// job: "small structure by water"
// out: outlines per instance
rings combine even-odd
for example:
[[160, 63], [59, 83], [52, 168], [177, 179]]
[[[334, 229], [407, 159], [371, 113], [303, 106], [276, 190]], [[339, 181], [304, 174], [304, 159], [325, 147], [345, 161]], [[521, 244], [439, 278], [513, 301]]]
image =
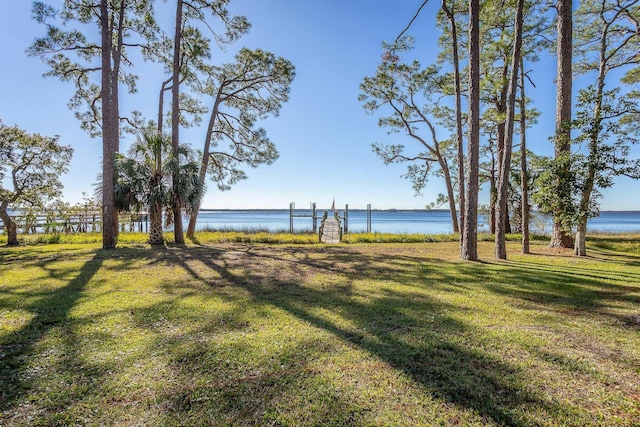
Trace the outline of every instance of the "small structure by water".
[[334, 213], [334, 218], [328, 218], [328, 213], [329, 212], [325, 211], [321, 222], [319, 234], [320, 242], [323, 243], [333, 244], [340, 243], [342, 236], [342, 230], [338, 213]]
[[[311, 203], [311, 214], [295, 214], [295, 202], [291, 202], [289, 206], [289, 232], [294, 234], [294, 218], [312, 218], [312, 232], [316, 234], [317, 228], [317, 220], [320, 219], [324, 221], [327, 213], [325, 210], [325, 217], [321, 217], [317, 216], [316, 202]], [[346, 203], [343, 215], [336, 211], [334, 211], [336, 218], [341, 225], [341, 230], [343, 230], [345, 234], [349, 232], [349, 205]], [[371, 234], [371, 210], [372, 212], [371, 204], [368, 203], [366, 213], [366, 232]], [[332, 211], [334, 208], [332, 205]]]

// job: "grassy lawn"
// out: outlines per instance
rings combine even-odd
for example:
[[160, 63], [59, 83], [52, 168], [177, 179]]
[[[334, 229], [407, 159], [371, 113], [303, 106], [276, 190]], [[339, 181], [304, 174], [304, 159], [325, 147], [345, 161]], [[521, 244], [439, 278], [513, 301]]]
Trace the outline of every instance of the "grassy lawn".
[[612, 238], [591, 238], [588, 258], [574, 258], [569, 251], [549, 250], [543, 241], [535, 242], [532, 255], [521, 256], [517, 242], [509, 242], [509, 261], [494, 261], [492, 242], [480, 242], [481, 263], [460, 262], [457, 242], [306, 245], [247, 243], [207, 243], [151, 248], [140, 242], [123, 243], [115, 251], [102, 251], [96, 243], [69, 243], [0, 248], [0, 425], [246, 425], [323, 426], [510, 425], [639, 426], [640, 416], [640, 236]]

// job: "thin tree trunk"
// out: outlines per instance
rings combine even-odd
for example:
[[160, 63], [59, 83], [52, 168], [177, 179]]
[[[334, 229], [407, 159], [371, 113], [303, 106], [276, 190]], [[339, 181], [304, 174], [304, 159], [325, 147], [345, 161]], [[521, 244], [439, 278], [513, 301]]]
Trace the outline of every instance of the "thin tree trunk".
[[[221, 102], [221, 92], [222, 88], [220, 88], [216, 97], [211, 113], [204, 145], [203, 150], [203, 155], [199, 173], [199, 181], [201, 186], [204, 187], [210, 154], [210, 147], [213, 134], [213, 129], [218, 115], [220, 102]], [[192, 211], [187, 231], [187, 237], [192, 239], [195, 235], [195, 228], [200, 207], [201, 200], [198, 200], [197, 208]]]
[[163, 114], [164, 104], [164, 92], [172, 88], [167, 88], [166, 85], [172, 82], [173, 78], [170, 78], [162, 83], [161, 88], [159, 95], [158, 115], [157, 118], [157, 127], [158, 135], [162, 137], [163, 131], [163, 118], [164, 112]]
[[462, 247], [462, 240], [465, 221], [465, 178], [463, 136], [462, 107], [461, 98], [461, 81], [459, 62], [457, 27], [453, 11], [454, 1], [451, 9], [447, 8], [446, 0], [442, 0], [442, 8], [446, 15], [450, 23], [452, 40], [453, 56], [454, 82], [455, 105], [456, 113], [456, 139], [457, 155], [458, 177], [459, 211], [460, 218], [459, 223], [460, 234], [459, 232], [460, 250]]
[[[440, 151], [440, 145], [438, 142], [436, 134], [436, 129], [427, 117], [418, 111], [418, 113], [429, 128], [431, 133], [431, 137], [433, 142], [433, 147], [429, 147], [424, 141], [420, 141], [429, 149], [430, 152], [434, 154], [439, 165], [441, 167], [447, 188], [447, 192], [452, 220], [453, 233], [459, 233], [459, 230], [455, 206], [455, 198], [453, 192], [453, 187], [448, 165]], [[410, 128], [405, 121], [408, 130], [411, 134]]]
[[478, 206], [479, 166], [480, 106], [479, 37], [479, 20], [480, 4], [479, 0], [470, 0], [469, 6], [469, 106], [468, 167], [466, 173], [467, 190], [465, 204], [465, 217], [461, 255], [461, 259], [478, 260], [477, 243], [477, 210]]
[[529, 196], [528, 179], [527, 162], [526, 139], [526, 106], [525, 85], [524, 62], [525, 61], [521, 60], [520, 69], [521, 91], [520, 107], [521, 111], [520, 117], [521, 139], [521, 154], [520, 158], [521, 174], [521, 216], [522, 238], [522, 254], [530, 254], [530, 244], [529, 225], [530, 215]]
[[119, 11], [118, 24], [117, 28], [115, 29], [117, 36], [117, 43], [116, 48], [113, 52], [113, 68], [111, 76], [112, 82], [113, 120], [116, 122], [117, 130], [116, 152], [119, 152], [119, 135], [120, 125], [119, 102], [119, 71], [121, 66], [122, 52], [124, 34], [124, 25], [126, 0], [121, 0]]
[[[157, 129], [159, 141], [158, 151], [156, 156], [156, 171], [160, 171], [162, 168], [162, 159], [164, 138], [163, 131], [163, 118], [164, 96], [164, 92], [167, 91], [166, 85], [172, 81], [172, 77], [162, 83], [161, 89], [159, 95], [158, 118]], [[150, 208], [150, 235], [153, 236], [153, 231], [154, 223], [153, 225], [154, 218]], [[159, 219], [160, 235], [162, 236], [162, 212], [160, 208], [160, 211], [157, 215]], [[161, 244], [164, 242], [163, 236]], [[150, 237], [151, 241], [154, 237]]]
[[587, 223], [586, 219], [580, 219], [579, 223], [577, 228], [575, 245], [574, 250], [574, 254], [577, 256], [587, 256], [586, 249], [586, 237]]
[[[576, 237], [576, 244], [574, 252], [576, 256], [586, 256], [586, 232], [590, 201], [594, 186], [596, 174], [598, 149], [599, 136], [602, 126], [602, 108], [603, 98], [607, 68], [607, 34], [610, 26], [605, 24], [600, 41], [599, 64], [598, 75], [596, 85], [596, 95], [593, 116], [593, 127], [590, 131], [589, 140], [589, 158], [587, 176], [582, 192], [579, 210], [580, 215], [579, 222], [579, 226]], [[603, 17], [604, 13], [604, 0], [600, 16]]]
[[[557, 87], [556, 110], [556, 130], [555, 157], [557, 158], [570, 152], [571, 134], [570, 124], [571, 120], [572, 96], [572, 0], [557, 0], [556, 7], [558, 15], [557, 26], [558, 39], [557, 46]], [[571, 235], [564, 232], [561, 222], [557, 217], [564, 212], [557, 212], [555, 216], [550, 246], [568, 248], [572, 247]], [[563, 200], [567, 200], [570, 196], [563, 185], [559, 185], [559, 197]], [[559, 178], [562, 179], [568, 175], [569, 171], [565, 169]]]
[[[181, 59], [181, 44], [182, 28], [183, 0], [177, 0], [176, 19], [176, 24], [174, 42], [173, 73], [172, 88], [172, 140], [173, 154], [177, 161], [179, 142], [179, 117], [180, 113], [179, 94]], [[184, 244], [181, 207], [177, 197], [173, 204], [174, 226], [174, 238], [176, 244]], [[174, 195], [179, 193], [176, 189], [177, 183], [177, 177], [173, 176]]]
[[[124, 33], [124, 21], [126, 4], [126, 0], [121, 0], [118, 15], [118, 23], [115, 29], [110, 30], [110, 34], [117, 34], [116, 41], [116, 47], [112, 52], [113, 69], [111, 74], [112, 100], [113, 115], [112, 116], [114, 130], [117, 135], [115, 146], [115, 152], [119, 153], [120, 127], [119, 100], [119, 72], [121, 64]], [[116, 240], [119, 233], [119, 210], [114, 207], [114, 229], [116, 233]], [[112, 26], [115, 22], [115, 15], [111, 22]]]
[[597, 155], [598, 146], [598, 138], [601, 119], [601, 112], [602, 94], [603, 86], [598, 88], [598, 92], [594, 109], [594, 115], [595, 129], [591, 130], [589, 149], [589, 156], [590, 160], [588, 164], [587, 176], [585, 180], [585, 184], [582, 193], [579, 208], [578, 231], [577, 229], [576, 240], [574, 250], [575, 255], [580, 256], [586, 256], [586, 235], [588, 215], [591, 196], [594, 186], [596, 170], [594, 155]]
[[102, 187], [103, 249], [112, 249], [116, 247], [118, 231], [114, 200], [115, 163], [115, 155], [118, 145], [118, 128], [113, 125], [117, 123], [117, 117], [114, 122], [114, 115], [118, 112], [113, 108], [118, 99], [114, 99], [111, 56], [112, 50], [112, 34], [110, 30], [108, 0], [100, 0], [101, 48], [102, 71], [101, 80], [102, 121], [103, 135], [103, 162]]
[[489, 215], [490, 233], [495, 235], [496, 227], [496, 209], [497, 195], [496, 174], [496, 170], [494, 157], [492, 154], [491, 169], [489, 175], [490, 190], [489, 195]]
[[507, 77], [509, 71], [509, 67], [505, 60], [505, 63], [502, 68], [501, 80], [507, 82], [502, 85], [500, 93], [500, 97], [496, 100], [495, 104], [498, 120], [496, 127], [497, 155], [496, 157], [497, 161], [497, 171], [501, 171], [505, 140], [506, 128], [506, 118], [504, 122], [499, 118], [504, 117], [508, 114], [507, 110], [509, 85]]
[[506, 244], [506, 237], [508, 217], [508, 192], [511, 162], [515, 116], [515, 104], [520, 62], [521, 62], [522, 33], [524, 0], [518, 0], [516, 8], [516, 12], [514, 36], [514, 44], [512, 56], [507, 99], [507, 113], [503, 148], [500, 172], [498, 179], [497, 206], [497, 227], [495, 237], [495, 257], [499, 259], [507, 259]]
[[441, 156], [438, 150], [438, 161], [442, 170], [445, 183], [447, 190], [448, 201], [452, 222], [452, 227], [453, 233], [458, 233], [460, 232], [456, 210], [455, 196], [451, 177], [449, 168], [447, 163], [443, 157]]

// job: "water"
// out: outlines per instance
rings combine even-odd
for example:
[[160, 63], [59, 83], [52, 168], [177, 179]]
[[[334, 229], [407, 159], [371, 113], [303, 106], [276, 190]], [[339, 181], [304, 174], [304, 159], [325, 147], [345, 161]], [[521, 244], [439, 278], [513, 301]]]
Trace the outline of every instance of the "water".
[[592, 218], [588, 223], [588, 231], [595, 231], [611, 233], [640, 232], [640, 212], [636, 211], [606, 211], [601, 213], [600, 217]]
[[[203, 210], [199, 213], [196, 230], [266, 230], [272, 232], [289, 232], [290, 220], [288, 208], [274, 210]], [[373, 210], [372, 215], [372, 231], [380, 233], [435, 234], [443, 234], [452, 233], [451, 218], [448, 211], [402, 210]], [[588, 231], [610, 233], [640, 233], [640, 211], [605, 211], [597, 218], [591, 219], [588, 224]], [[363, 210], [350, 210], [348, 221], [349, 232], [365, 232], [367, 228], [367, 212]], [[311, 232], [313, 226], [311, 210], [297, 209], [295, 215], [306, 215], [306, 217], [295, 217], [293, 222], [294, 232]], [[532, 215], [530, 231], [537, 234], [549, 234], [551, 230], [551, 219], [535, 213]], [[479, 218], [479, 231], [488, 233], [488, 221], [482, 214]], [[0, 234], [5, 233], [0, 221]], [[185, 219], [184, 226], [186, 231], [188, 219]], [[316, 215], [321, 216], [323, 211], [319, 210]], [[340, 211], [341, 217], [345, 211]]]
[[[201, 211], [198, 216], [196, 230], [209, 229], [262, 229], [270, 231], [289, 231], [290, 225], [290, 211], [286, 210], [235, 210]], [[420, 233], [429, 234], [452, 233], [450, 213], [443, 211], [437, 211], [395, 210], [393, 211], [372, 211], [372, 231], [383, 233]], [[363, 210], [350, 210], [348, 216], [348, 226], [349, 232], [365, 232], [367, 228], [367, 212]], [[294, 217], [293, 225], [296, 232], [311, 231], [313, 226], [311, 210], [297, 209], [294, 215], [306, 215], [306, 217]], [[321, 218], [323, 211], [318, 211], [317, 216]], [[340, 211], [342, 217], [345, 211]], [[318, 227], [321, 222], [318, 218]]]
[[[289, 231], [290, 222], [289, 209], [279, 210], [204, 210], [199, 213], [196, 229], [222, 229], [247, 230]], [[405, 233], [444, 234], [452, 232], [451, 217], [449, 211], [399, 210], [373, 210], [372, 215], [372, 231], [382, 233]], [[588, 230], [592, 232], [625, 233], [640, 232], [640, 211], [604, 211], [600, 216], [589, 221]], [[366, 232], [366, 210], [350, 210], [348, 220], [349, 232]], [[297, 209], [295, 215], [307, 215], [307, 217], [294, 217], [293, 225], [296, 232], [312, 231], [311, 210]], [[534, 213], [531, 223], [531, 231], [535, 233], [549, 233], [551, 225], [550, 219]], [[488, 231], [488, 222], [484, 216], [479, 217], [479, 231]], [[323, 211], [318, 211], [317, 215], [321, 216]], [[342, 216], [345, 211], [340, 211]]]

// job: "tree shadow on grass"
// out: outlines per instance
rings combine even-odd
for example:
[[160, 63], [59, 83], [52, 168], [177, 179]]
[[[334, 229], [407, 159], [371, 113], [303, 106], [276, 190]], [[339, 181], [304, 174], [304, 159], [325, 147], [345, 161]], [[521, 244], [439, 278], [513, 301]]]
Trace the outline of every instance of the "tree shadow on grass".
[[[121, 392], [136, 405], [157, 405], [159, 425], [194, 424], [286, 424], [357, 425], [371, 423], [368, 412], [379, 402], [371, 402], [369, 409], [350, 386], [338, 386], [312, 366], [313, 359], [352, 347], [394, 368], [422, 389], [424, 394], [475, 415], [471, 421], [509, 425], [534, 424], [541, 419], [587, 421], [585, 413], [574, 413], [575, 408], [551, 399], [528, 382], [531, 373], [494, 355], [483, 341], [483, 331], [455, 315], [466, 309], [437, 298], [443, 292], [468, 293], [471, 297], [475, 287], [530, 302], [607, 314], [606, 301], [628, 305], [638, 302], [636, 287], [618, 284], [628, 278], [621, 273], [608, 282], [599, 279], [597, 272], [578, 267], [565, 271], [525, 262], [458, 263], [392, 248], [381, 254], [370, 248], [243, 245], [236, 244], [214, 249], [207, 247], [166, 247], [146, 249], [121, 249], [109, 255], [118, 271], [156, 265], [182, 268], [188, 279], [160, 278], [155, 282], [164, 294], [157, 304], [145, 306], [126, 316], [137, 328], [147, 328], [158, 338], [152, 349], [168, 352], [170, 361], [162, 372], [175, 377], [164, 393], [151, 402]], [[1, 411], [11, 410], [37, 387], [25, 375], [31, 358], [40, 351], [36, 344], [53, 330], [64, 336], [65, 353], [58, 368], [81, 385], [59, 402], [50, 403], [53, 409], [82, 411], [83, 393], [94, 397], [103, 391], [100, 384], [110, 367], [85, 361], [77, 351], [83, 344], [75, 342], [73, 328], [82, 326], [77, 320], [67, 325], [65, 321], [84, 289], [102, 266], [102, 254], [98, 251], [65, 286], [49, 293], [36, 295], [25, 308], [33, 313], [31, 321], [16, 333], [0, 340], [0, 388], [2, 395]], [[329, 335], [331, 343], [294, 336], [290, 348], [269, 351], [263, 359], [243, 333], [256, 331], [254, 310], [264, 310], [263, 322], [268, 322], [270, 309], [285, 312], [295, 320]], [[198, 312], [184, 314], [190, 305], [181, 306], [181, 299], [207, 294], [227, 302], [228, 312], [212, 315], [195, 330], [188, 328], [190, 320], [197, 320]], [[252, 353], [261, 363], [250, 368], [228, 360], [228, 354]], [[535, 356], [574, 369], [572, 360], [547, 352]], [[217, 334], [234, 337], [219, 346]], [[65, 278], [64, 272], [49, 270], [50, 277]], [[287, 413], [291, 406], [307, 413]], [[206, 315], [209, 308], [204, 300], [200, 309]], [[171, 327], [182, 321], [185, 329]], [[374, 286], [362, 286], [362, 281], [368, 281]], [[411, 405], [430, 405], [419, 401]]]
[[563, 265], [562, 267], [537, 265], [520, 261], [502, 261], [493, 265], [498, 266], [506, 266], [500, 272], [500, 279], [484, 285], [487, 289], [499, 294], [518, 298], [522, 300], [567, 309], [577, 309], [605, 316], [610, 316], [609, 306], [620, 305], [631, 306], [640, 304], [640, 281], [639, 276], [621, 272], [609, 271], [603, 272], [595, 268], [580, 266]]
[[[29, 393], [35, 379], [26, 373], [32, 358], [38, 351], [34, 349], [42, 339], [54, 329], [59, 328], [65, 330], [68, 319], [68, 315], [77, 302], [86, 286], [92, 279], [103, 264], [104, 258], [103, 254], [99, 251], [89, 260], [84, 263], [73, 279], [63, 286], [45, 294], [40, 295], [33, 302], [19, 308], [31, 313], [32, 317], [30, 321], [18, 330], [7, 335], [0, 340], [0, 406], [0, 414], [12, 409], [15, 404]], [[46, 262], [41, 260], [37, 262], [45, 266]], [[76, 272], [67, 270], [66, 274], [71, 274]], [[74, 345], [70, 345], [67, 349], [72, 349]], [[64, 272], [58, 272], [61, 276]]]
[[[520, 369], [479, 349], [483, 346], [475, 339], [473, 327], [462, 323], [449, 314], [457, 308], [423, 294], [408, 295], [387, 288], [375, 295], [355, 294], [349, 282], [365, 279], [416, 283], [414, 267], [426, 262], [441, 262], [418, 257], [400, 256], [393, 258], [383, 255], [360, 253], [346, 249], [333, 249], [328, 253], [322, 249], [279, 248], [273, 252], [248, 247], [234, 254], [191, 251], [176, 253], [178, 263], [193, 275], [194, 270], [188, 266], [195, 258], [217, 272], [228, 285], [241, 287], [250, 293], [254, 301], [272, 305], [295, 317], [375, 356], [411, 378], [433, 397], [473, 411], [483, 419], [507, 425], [523, 425], [528, 423], [522, 412], [522, 405], [550, 415], [567, 414], [571, 409], [547, 401], [527, 387], [526, 380]], [[340, 288], [336, 288], [337, 283], [328, 283], [326, 288], [305, 284], [307, 272], [342, 276]], [[351, 326], [346, 326], [322, 312], [339, 313]], [[465, 273], [472, 277], [479, 272], [475, 268]]]
[[628, 252], [624, 253], [604, 247], [605, 248], [593, 249], [588, 249], [587, 255], [600, 261], [626, 265], [633, 266], [640, 266], [640, 254]]
[[[175, 337], [168, 337], [163, 344], [173, 349], [169, 368], [180, 380], [174, 387], [165, 389], [158, 397], [164, 416], [161, 425], [331, 425], [338, 426], [353, 425], [356, 417], [364, 410], [336, 390], [330, 382], [314, 374], [311, 363], [316, 355], [327, 349], [325, 344], [316, 340], [298, 339], [295, 343], [276, 350], [270, 349], [267, 356], [248, 341], [237, 341], [214, 344], [186, 345], [184, 340], [175, 341]], [[241, 355], [239, 359], [230, 358], [230, 354]], [[301, 410], [297, 413], [291, 406]]]

